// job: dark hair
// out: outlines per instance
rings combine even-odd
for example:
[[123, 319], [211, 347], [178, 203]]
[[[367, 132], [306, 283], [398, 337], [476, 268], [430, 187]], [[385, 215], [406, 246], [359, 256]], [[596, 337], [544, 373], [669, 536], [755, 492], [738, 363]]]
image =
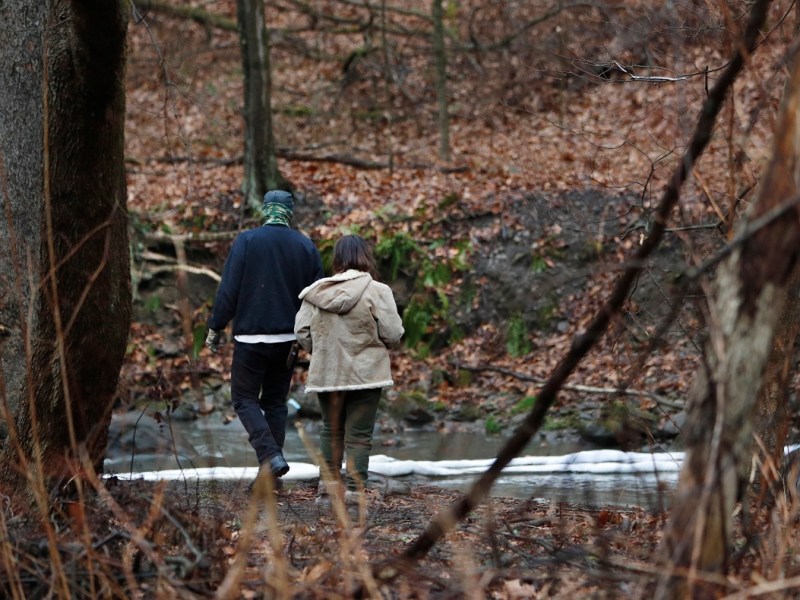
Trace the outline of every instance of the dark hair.
[[333, 273], [338, 273], [343, 272], [349, 269], [353, 269], [369, 273], [376, 281], [379, 277], [374, 259], [366, 242], [360, 237], [356, 235], [345, 235], [335, 243], [332, 266]]

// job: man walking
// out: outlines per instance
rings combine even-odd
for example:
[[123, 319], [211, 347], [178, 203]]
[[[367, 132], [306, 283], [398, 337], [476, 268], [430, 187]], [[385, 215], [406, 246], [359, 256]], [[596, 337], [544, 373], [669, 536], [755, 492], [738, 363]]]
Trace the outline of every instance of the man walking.
[[294, 207], [291, 193], [275, 189], [265, 195], [262, 210], [265, 220], [263, 226], [242, 233], [235, 239], [225, 263], [222, 277], [207, 324], [208, 330], [206, 345], [214, 353], [218, 352], [220, 333], [231, 320], [235, 343], [231, 373], [231, 391], [234, 410], [244, 426], [259, 463], [259, 475], [270, 474], [275, 482], [290, 470], [282, 452], [288, 413], [286, 402], [294, 367], [286, 362], [294, 340], [294, 322], [301, 303], [298, 296], [303, 289], [323, 276], [322, 262], [318, 250], [310, 239], [290, 227]]

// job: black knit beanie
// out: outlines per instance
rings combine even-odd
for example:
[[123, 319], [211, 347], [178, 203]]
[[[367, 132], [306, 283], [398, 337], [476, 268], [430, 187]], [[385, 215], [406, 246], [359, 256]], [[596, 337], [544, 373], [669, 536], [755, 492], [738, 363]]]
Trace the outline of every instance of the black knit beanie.
[[293, 198], [291, 193], [283, 190], [271, 190], [265, 194], [263, 201], [263, 205], [272, 204], [281, 204], [293, 212], [294, 207]]

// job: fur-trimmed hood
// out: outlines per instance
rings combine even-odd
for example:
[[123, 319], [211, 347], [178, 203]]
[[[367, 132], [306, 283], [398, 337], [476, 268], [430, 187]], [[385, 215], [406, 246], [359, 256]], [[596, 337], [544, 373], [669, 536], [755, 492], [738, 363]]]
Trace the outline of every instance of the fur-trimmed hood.
[[360, 299], [373, 280], [368, 273], [355, 270], [349, 270], [330, 277], [319, 280], [301, 292], [299, 298], [308, 302], [326, 311], [339, 314], [344, 314], [350, 311]]

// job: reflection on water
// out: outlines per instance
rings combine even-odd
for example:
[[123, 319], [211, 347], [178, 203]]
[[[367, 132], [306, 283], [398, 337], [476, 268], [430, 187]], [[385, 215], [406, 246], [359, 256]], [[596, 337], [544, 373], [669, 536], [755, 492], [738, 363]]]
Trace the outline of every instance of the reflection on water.
[[[616, 474], [610, 475], [581, 474], [543, 474], [503, 475], [494, 485], [492, 495], [519, 498], [534, 498], [594, 505], [606, 504], [643, 506], [652, 510], [668, 505], [668, 491], [674, 487], [677, 474], [645, 475]], [[220, 411], [194, 421], [184, 422], [173, 421], [171, 425], [179, 451], [177, 455], [166, 451], [153, 454], [124, 455], [106, 460], [106, 472], [132, 472], [215, 466], [245, 467], [257, 465], [255, 455], [248, 443], [246, 432], [237, 418], [225, 424]], [[381, 454], [400, 460], [433, 461], [455, 459], [485, 459], [494, 457], [507, 439], [502, 436], [489, 436], [479, 433], [409, 432], [391, 435], [375, 433], [373, 455]], [[296, 426], [288, 426], [284, 453], [289, 462], [313, 463], [311, 455], [304, 445], [303, 437], [314, 453], [318, 445], [317, 422], [298, 422], [303, 428], [302, 435]], [[577, 444], [551, 443], [547, 445], [531, 443], [522, 454], [533, 456], [558, 456], [582, 450]], [[414, 477], [415, 481], [466, 491], [478, 476], [470, 475], [439, 478]]]
[[[637, 506], [656, 511], [669, 508], [670, 494], [678, 480], [675, 474], [662, 474], [657, 477], [650, 474], [606, 474], [602, 475], [580, 474], [570, 474], [544, 475], [525, 475], [501, 476], [493, 487], [491, 495], [497, 497], [502, 496], [525, 499], [530, 498], [594, 506], [608, 505], [625, 506]], [[435, 481], [436, 485], [466, 491], [475, 480], [476, 476], [456, 477]]]

